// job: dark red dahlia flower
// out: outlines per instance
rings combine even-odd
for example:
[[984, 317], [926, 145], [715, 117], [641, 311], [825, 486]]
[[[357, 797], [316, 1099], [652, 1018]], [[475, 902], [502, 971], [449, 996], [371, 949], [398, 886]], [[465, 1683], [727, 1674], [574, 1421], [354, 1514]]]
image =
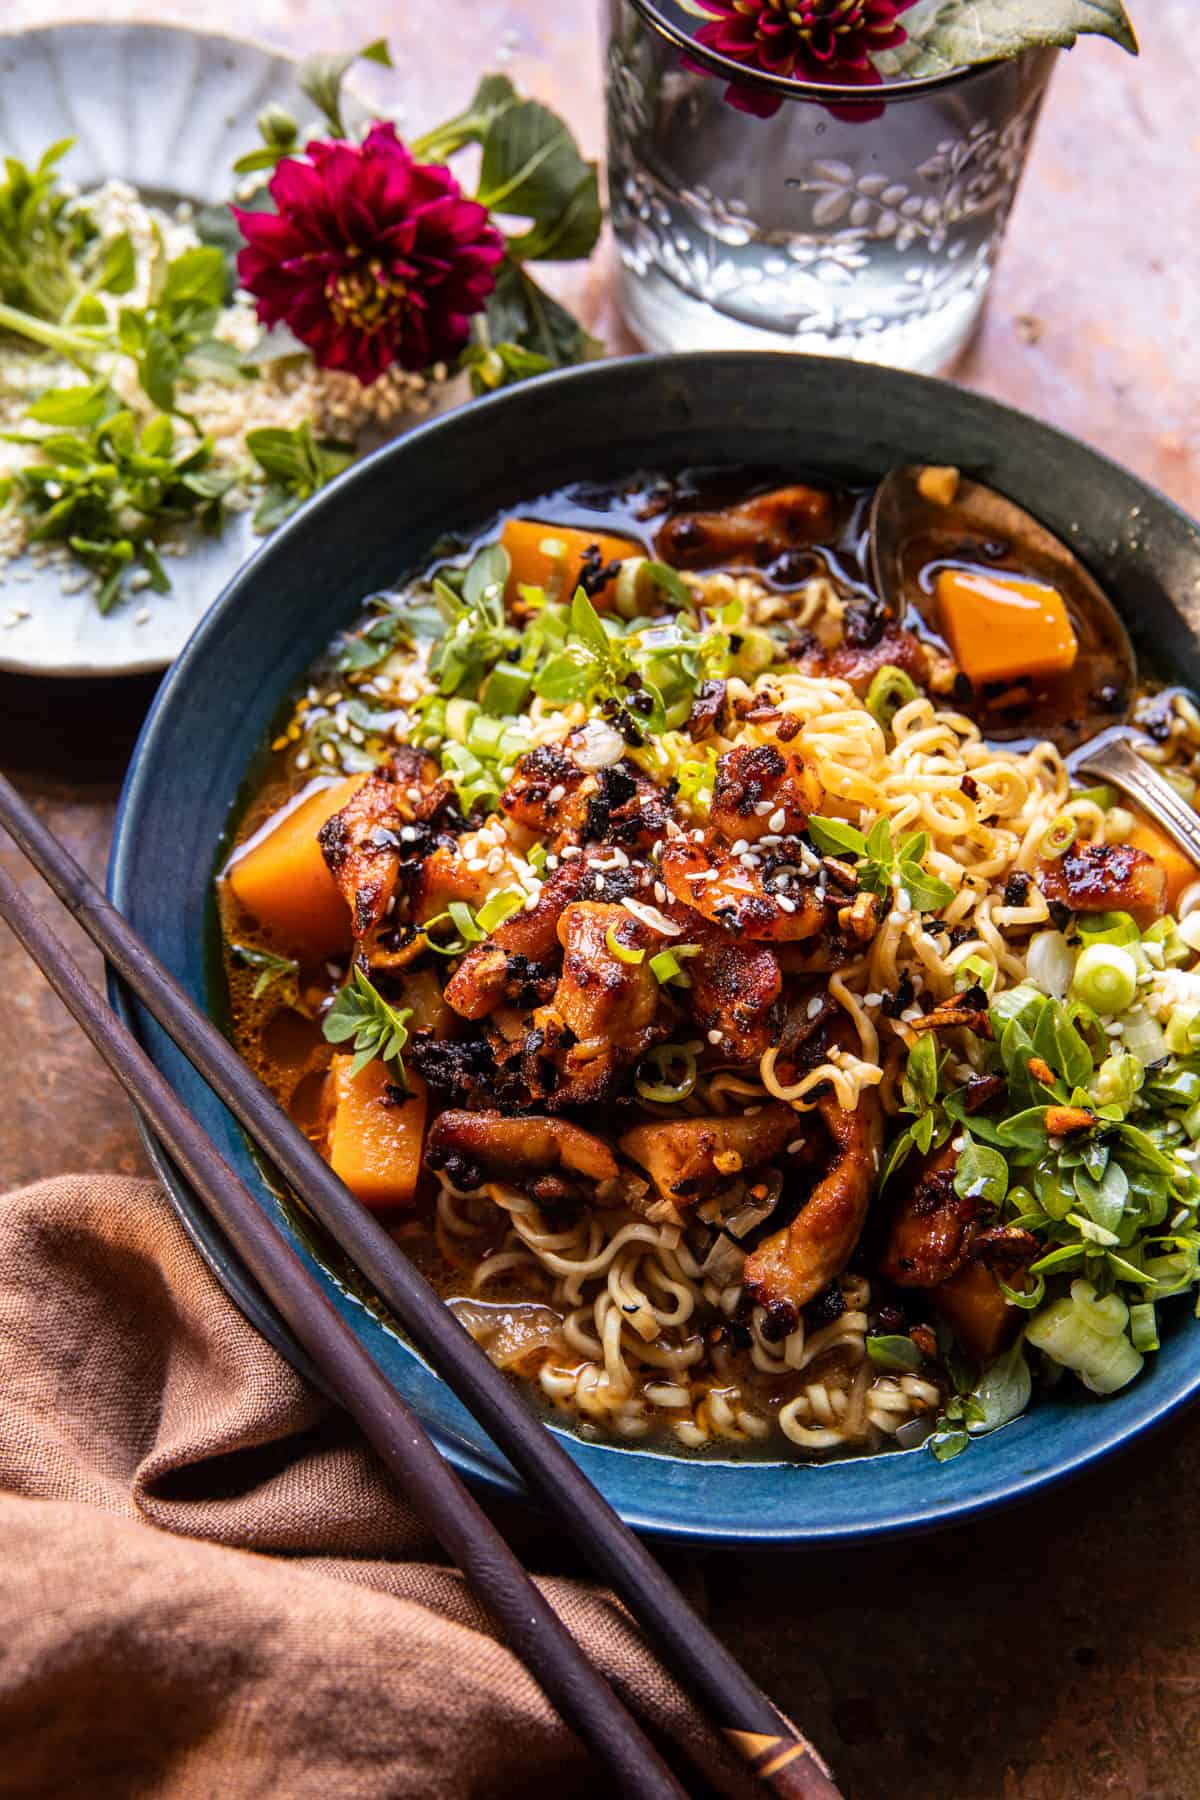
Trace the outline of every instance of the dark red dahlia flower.
[[444, 166], [417, 164], [390, 124], [376, 123], [363, 143], [314, 141], [307, 146], [304, 159], [287, 157], [278, 164], [269, 186], [276, 213], [233, 210], [247, 245], [238, 255], [239, 281], [256, 298], [258, 319], [268, 326], [284, 322], [311, 351], [319, 367], [349, 371], [365, 384], [373, 383], [393, 361], [412, 371], [455, 357], [466, 341], [471, 316], [481, 310], [492, 288], [503, 251], [502, 235], [488, 223], [487, 208], [464, 197], [454, 176]]
[[[896, 21], [916, 0], [702, 0], [705, 10], [715, 17], [696, 32], [696, 42], [723, 56], [757, 70], [803, 82], [875, 88], [883, 79], [871, 59], [872, 54], [904, 44], [908, 34]], [[731, 84], [726, 97], [738, 108], [770, 117], [781, 104], [779, 97], [745, 84]], [[846, 108], [848, 117], [875, 116], [881, 108]]]

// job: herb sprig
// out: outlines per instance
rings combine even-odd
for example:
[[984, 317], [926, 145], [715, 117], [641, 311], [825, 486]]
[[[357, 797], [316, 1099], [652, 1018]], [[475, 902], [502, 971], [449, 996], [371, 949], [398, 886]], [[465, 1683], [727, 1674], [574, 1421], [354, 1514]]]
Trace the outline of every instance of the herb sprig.
[[925, 870], [922, 863], [929, 849], [929, 836], [921, 831], [895, 845], [889, 819], [881, 816], [866, 835], [843, 820], [813, 816], [809, 822], [809, 833], [820, 853], [841, 859], [855, 858], [860, 888], [881, 898], [890, 897], [897, 878], [915, 911], [930, 913], [939, 911], [953, 899], [954, 888]]
[[352, 1041], [355, 1052], [350, 1074], [355, 1077], [377, 1056], [394, 1071], [398, 1086], [408, 1087], [402, 1052], [408, 1043], [407, 1021], [412, 1017], [412, 1008], [396, 1009], [387, 1002], [360, 968], [356, 967], [350, 980], [339, 992], [323, 1021], [323, 1036], [331, 1043], [340, 1044]]

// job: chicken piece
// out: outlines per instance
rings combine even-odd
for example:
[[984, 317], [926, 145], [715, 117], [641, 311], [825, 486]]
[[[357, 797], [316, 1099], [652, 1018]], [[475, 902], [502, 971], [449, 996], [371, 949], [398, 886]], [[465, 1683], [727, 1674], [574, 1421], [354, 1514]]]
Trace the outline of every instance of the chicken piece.
[[556, 843], [561, 840], [576, 841], [586, 814], [586, 797], [581, 797], [580, 790], [589, 779], [588, 773], [559, 745], [541, 745], [528, 752], [517, 761], [512, 778], [501, 797], [500, 807], [509, 817], [541, 837]]
[[683, 1206], [698, 1200], [730, 1182], [739, 1172], [752, 1170], [784, 1153], [790, 1143], [804, 1136], [803, 1122], [789, 1105], [779, 1103], [762, 1107], [755, 1113], [646, 1122], [630, 1129], [618, 1140], [621, 1152], [646, 1170], [662, 1198]]
[[766, 944], [742, 944], [711, 928], [700, 937], [702, 954], [686, 964], [692, 983], [690, 1002], [695, 1021], [711, 1044], [714, 1030], [720, 1034], [720, 1042], [714, 1046], [719, 1055], [742, 1064], [756, 1062], [774, 1041], [772, 1023], [782, 989], [782, 978], [775, 952]]
[[[953, 1183], [959, 1155], [952, 1141], [923, 1159], [906, 1183], [906, 1188], [894, 1212], [889, 1239], [879, 1268], [888, 1279], [901, 1286], [934, 1287], [950, 1279], [964, 1266], [982, 1208], [979, 1200], [957, 1196]], [[910, 1176], [906, 1167], [899, 1179]]]
[[953, 1182], [959, 1154], [951, 1142], [924, 1158], [914, 1172], [894, 1214], [888, 1243], [880, 1264], [881, 1273], [898, 1286], [926, 1288], [969, 1354], [987, 1360], [997, 1354], [1014, 1331], [1021, 1312], [1006, 1300], [993, 1272], [999, 1269], [1011, 1286], [1042, 1247], [1030, 1233], [1009, 1227], [987, 1225], [995, 1210], [981, 1200], [956, 1195]]
[[[556, 960], [559, 948], [558, 925], [563, 912], [587, 884], [588, 872], [578, 858], [562, 865], [543, 885], [534, 908], [515, 913], [500, 924], [485, 943], [472, 947], [444, 988], [446, 1001], [460, 1016], [474, 1021], [487, 1016], [506, 995], [509, 982], [524, 976], [534, 964], [540, 974], [543, 966]], [[510, 966], [521, 958], [516, 970]]]
[[809, 815], [820, 811], [825, 792], [815, 771], [796, 750], [782, 751], [769, 744], [731, 749], [718, 759], [710, 815], [710, 827], [731, 843], [756, 841], [765, 834], [798, 835], [807, 828]]
[[537, 1116], [509, 1117], [497, 1112], [450, 1110], [438, 1115], [428, 1136], [425, 1160], [430, 1171], [443, 1171], [456, 1187], [477, 1188], [488, 1177], [522, 1182], [548, 1173], [566, 1173], [598, 1184], [617, 1178], [618, 1166], [610, 1147], [597, 1136], [563, 1119]]
[[[407, 748], [364, 780], [342, 809], [325, 822], [318, 835], [327, 866], [351, 909], [354, 937], [361, 941], [382, 923], [402, 861], [416, 857], [429, 842], [428, 822], [445, 802], [451, 791], [433, 758]], [[410, 831], [407, 842], [400, 836], [406, 827]]]
[[[658, 942], [653, 933], [621, 906], [581, 901], [567, 907], [558, 924], [558, 935], [564, 950], [562, 975], [553, 998], [553, 1010], [575, 1036], [588, 1061], [598, 1045], [612, 1059], [626, 1063], [641, 1053], [654, 1038], [662, 992], [645, 955]], [[636, 963], [625, 962], [613, 954], [606, 939], [611, 931], [614, 941], [631, 951], [642, 950], [644, 959]]]
[[848, 635], [834, 648], [814, 647], [803, 652], [794, 664], [799, 672], [813, 677], [845, 680], [860, 698], [864, 697], [879, 669], [889, 665], [902, 669], [918, 686], [928, 686], [940, 662], [933, 650], [910, 631], [894, 623], [888, 623], [872, 642], [855, 642]]
[[1034, 876], [1048, 904], [1062, 903], [1075, 912], [1120, 911], [1129, 912], [1143, 929], [1166, 911], [1168, 872], [1145, 851], [1126, 844], [1079, 844], [1060, 858], [1039, 862]]
[[720, 510], [676, 513], [657, 532], [654, 551], [660, 559], [678, 568], [703, 568], [738, 563], [764, 564], [788, 550], [830, 540], [835, 526], [834, 498], [829, 492], [799, 484], [774, 490]]
[[752, 1301], [767, 1310], [769, 1333], [780, 1338], [796, 1327], [800, 1308], [825, 1288], [846, 1265], [858, 1241], [877, 1179], [882, 1120], [877, 1096], [866, 1089], [854, 1111], [843, 1110], [831, 1095], [818, 1101], [819, 1114], [833, 1145], [833, 1160], [790, 1225], [766, 1238], [746, 1260], [744, 1288]]
[[768, 890], [758, 871], [746, 867], [738, 857], [683, 836], [666, 841], [661, 854], [661, 879], [675, 899], [731, 933], [749, 940], [796, 941], [816, 935], [828, 921], [828, 911], [811, 884], [792, 879], [782, 891]]

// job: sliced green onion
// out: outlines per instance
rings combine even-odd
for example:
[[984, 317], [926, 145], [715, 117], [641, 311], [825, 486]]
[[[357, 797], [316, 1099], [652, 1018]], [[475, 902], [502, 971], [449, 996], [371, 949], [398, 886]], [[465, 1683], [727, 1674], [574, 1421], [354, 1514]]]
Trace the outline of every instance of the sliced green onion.
[[985, 990], [990, 989], [996, 978], [996, 969], [994, 965], [979, 955], [973, 954], [959, 962], [955, 971], [955, 986], [959, 991], [974, 985], [982, 986]]
[[872, 680], [865, 699], [866, 708], [884, 729], [889, 729], [896, 714], [901, 708], [917, 697], [918, 689], [908, 674], [896, 665], [886, 664], [880, 668]]
[[650, 968], [656, 979], [662, 985], [673, 983], [680, 986], [691, 986], [690, 978], [681, 966], [681, 959], [689, 959], [701, 954], [701, 945], [682, 944], [656, 954], [650, 960]]
[[1135, 1349], [1142, 1353], [1157, 1350], [1159, 1346], [1156, 1319], [1156, 1310], [1153, 1302], [1142, 1302], [1132, 1306], [1129, 1313], [1130, 1337]]
[[1131, 1009], [1123, 1023], [1122, 1037], [1125, 1047], [1146, 1067], [1158, 1062], [1168, 1054], [1165, 1034], [1160, 1024], [1141, 1007]]
[[923, 1354], [909, 1336], [895, 1335], [867, 1335], [866, 1347], [870, 1360], [876, 1366], [887, 1370], [911, 1373], [919, 1369], [924, 1361]]
[[1078, 827], [1075, 820], [1065, 814], [1060, 814], [1047, 826], [1040, 843], [1039, 852], [1043, 858], [1056, 859], [1066, 854], [1076, 840]]
[[1137, 994], [1138, 964], [1127, 949], [1108, 943], [1090, 943], [1081, 953], [1077, 961], [1072, 982], [1072, 993], [1086, 1005], [1102, 1015], [1124, 1013], [1133, 1003]]
[[1071, 790], [1070, 799], [1074, 802], [1090, 802], [1103, 811], [1108, 811], [1116, 802], [1117, 797], [1114, 789], [1106, 784], [1088, 788]]
[[522, 889], [508, 888], [490, 895], [475, 915], [475, 923], [483, 935], [488, 936], [502, 923], [525, 906], [526, 896]]
[[1136, 923], [1128, 913], [1115, 911], [1080, 915], [1076, 922], [1078, 931], [1085, 943], [1105, 943], [1117, 945], [1125, 945], [1140, 941], [1142, 935]]
[[687, 1098], [695, 1086], [697, 1065], [695, 1049], [689, 1044], [670, 1043], [657, 1046], [642, 1058], [635, 1081], [635, 1088], [640, 1097], [651, 1102], [670, 1104]]
[[1132, 812], [1123, 807], [1112, 807], [1106, 816], [1105, 829], [1106, 842], [1123, 843], [1130, 838], [1136, 826], [1136, 820]]
[[501, 661], [493, 668], [484, 690], [483, 704], [488, 714], [513, 716], [522, 712], [528, 698], [532, 683], [532, 673], [512, 663]]
[[451, 901], [447, 909], [450, 918], [464, 942], [475, 943], [483, 941], [486, 934], [478, 925], [470, 908], [464, 901]]
[[609, 924], [605, 936], [605, 944], [611, 955], [624, 964], [635, 965], [642, 963], [645, 957], [645, 948], [627, 946], [620, 941], [613, 926]]
[[486, 758], [496, 758], [506, 731], [504, 720], [478, 713], [469, 722], [466, 741], [467, 747], [478, 756]]
[[540, 878], [545, 874], [548, 853], [544, 844], [540, 842], [534, 842], [526, 853], [526, 860], [536, 875]]
[[472, 721], [480, 710], [477, 701], [455, 697], [446, 702], [445, 721], [445, 734], [463, 746], [467, 743]]

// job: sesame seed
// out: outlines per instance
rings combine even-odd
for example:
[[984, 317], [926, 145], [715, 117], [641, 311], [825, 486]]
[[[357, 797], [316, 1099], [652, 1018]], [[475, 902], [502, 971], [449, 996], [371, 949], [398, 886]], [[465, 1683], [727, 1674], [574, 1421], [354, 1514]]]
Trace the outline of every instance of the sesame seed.
[[595, 892], [602, 894], [604, 890], [604, 881], [603, 876], [598, 874], [594, 878], [594, 888]]
[[796, 910], [796, 902], [784, 895], [778, 895], [777, 899], [779, 907], [785, 912], [789, 914], [794, 914]]
[[335, 962], [330, 961], [325, 964], [326, 972], [334, 979], [340, 979], [342, 972], [341, 965]]
[[874, 992], [869, 992], [862, 997], [862, 1004], [867, 1007], [877, 1007], [882, 1004], [882, 994]]
[[765, 800], [757, 803], [754, 808], [754, 812], [757, 817], [766, 818], [773, 810], [771, 800]]
[[403, 825], [399, 834], [402, 842], [409, 843], [416, 841], [417, 833], [415, 827], [411, 825]]
[[422, 792], [420, 788], [416, 786], [412, 786], [407, 789], [406, 797], [411, 804], [415, 805], [419, 803], [422, 798]]
[[824, 998], [820, 996], [814, 996], [809, 1002], [806, 1011], [806, 1015], [809, 1020], [814, 1018], [822, 1011], [824, 1004]]
[[694, 842], [701, 844], [704, 842], [704, 831], [699, 828], [695, 828], [691, 834]]
[[779, 807], [769, 817], [768, 824], [772, 832], [781, 833], [786, 825], [786, 814], [783, 808]]
[[565, 786], [560, 783], [554, 786], [550, 791], [547, 797], [548, 804], [553, 805], [557, 805], [564, 799], [566, 791]]
[[664, 884], [660, 881], [654, 882], [654, 897], [659, 904], [665, 904], [667, 900], [667, 890]]
[[738, 856], [743, 855], [749, 848], [749, 840], [742, 838], [733, 843], [731, 854]]
[[707, 1039], [710, 1045], [717, 1046], [721, 1044], [723, 1034], [718, 1028], [708, 1030]]
[[562, 860], [567, 860], [577, 858], [581, 855], [581, 851], [579, 847], [569, 845], [562, 848], [560, 855]]
[[786, 1146], [787, 1155], [795, 1154], [802, 1150], [805, 1146], [806, 1140], [803, 1138], [798, 1138]]
[[500, 850], [496, 849], [491, 852], [486, 861], [487, 871], [492, 874], [500, 873], [504, 865], [504, 856]]
[[474, 873], [484, 872], [486, 865], [485, 859], [481, 857], [474, 857], [467, 860], [466, 867], [469, 872]]

